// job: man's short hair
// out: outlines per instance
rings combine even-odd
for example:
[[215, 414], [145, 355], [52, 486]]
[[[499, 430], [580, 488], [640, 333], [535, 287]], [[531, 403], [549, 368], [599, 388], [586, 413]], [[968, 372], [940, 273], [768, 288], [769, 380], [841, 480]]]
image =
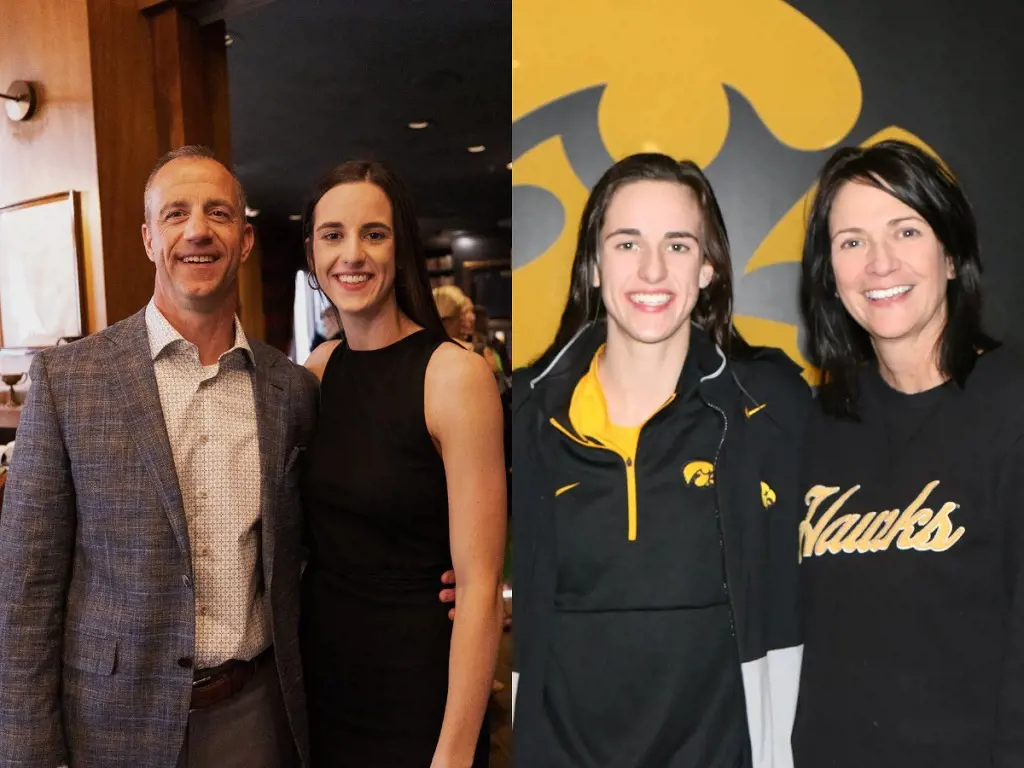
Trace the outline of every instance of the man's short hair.
[[235, 172], [221, 162], [210, 147], [202, 145], [186, 145], [179, 148], [169, 151], [160, 158], [153, 168], [147, 180], [144, 191], [144, 220], [148, 223], [150, 219], [150, 215], [148, 195], [156, 175], [165, 166], [176, 159], [207, 159], [216, 162], [226, 169], [234, 181], [240, 214], [244, 217], [247, 201], [243, 187]]

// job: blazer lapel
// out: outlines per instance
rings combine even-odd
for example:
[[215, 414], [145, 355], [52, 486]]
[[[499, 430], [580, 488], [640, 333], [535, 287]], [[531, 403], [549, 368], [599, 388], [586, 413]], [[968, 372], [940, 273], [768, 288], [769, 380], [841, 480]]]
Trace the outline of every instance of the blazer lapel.
[[275, 542], [276, 508], [280, 482], [283, 477], [289, 418], [288, 382], [285, 370], [258, 344], [252, 343], [255, 365], [253, 381], [260, 453], [261, 488], [262, 552], [264, 573], [268, 588], [271, 581]]
[[177, 476], [161, 405], [143, 310], [127, 320], [122, 327], [122, 332], [115, 336], [110, 370], [115, 372], [120, 390], [120, 401], [129, 429], [143, 462], [155, 482], [162, 503], [179, 546], [191, 563], [191, 556], [187, 525]]

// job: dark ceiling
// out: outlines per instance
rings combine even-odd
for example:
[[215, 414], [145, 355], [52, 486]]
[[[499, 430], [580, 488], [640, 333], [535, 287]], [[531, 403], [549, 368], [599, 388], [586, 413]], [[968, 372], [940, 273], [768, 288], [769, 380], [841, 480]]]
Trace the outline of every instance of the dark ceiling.
[[[286, 222], [289, 215], [299, 213], [311, 184], [328, 168], [345, 159], [372, 158], [388, 162], [409, 182], [415, 194], [424, 235], [431, 240], [458, 230], [487, 234], [508, 231], [511, 214], [511, 173], [506, 166], [511, 157], [511, 0], [275, 0], [226, 21], [232, 42], [228, 50], [234, 162], [251, 204], [265, 222]], [[429, 128], [410, 130], [409, 122], [429, 120]], [[466, 149], [477, 144], [487, 148], [476, 155]]]

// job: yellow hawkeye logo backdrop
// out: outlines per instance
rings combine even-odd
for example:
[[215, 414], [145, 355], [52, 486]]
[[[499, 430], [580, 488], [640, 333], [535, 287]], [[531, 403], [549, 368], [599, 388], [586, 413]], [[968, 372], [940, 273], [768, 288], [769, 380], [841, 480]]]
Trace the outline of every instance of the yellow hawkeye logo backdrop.
[[[833, 147], [841, 143], [872, 143], [885, 138], [903, 138], [928, 147], [909, 131], [865, 111], [862, 84], [856, 64], [836, 40], [800, 11], [781, 0], [663, 0], [564, 2], [513, 0], [513, 367], [533, 361], [551, 342], [567, 296], [577, 225], [590, 187], [615, 160], [638, 151], [658, 151], [696, 161], [705, 169], [720, 199], [732, 240], [738, 328], [753, 343], [780, 347], [803, 365], [798, 338], [798, 265], [805, 207], [815, 172]], [[819, 0], [805, 5], [827, 7]]]

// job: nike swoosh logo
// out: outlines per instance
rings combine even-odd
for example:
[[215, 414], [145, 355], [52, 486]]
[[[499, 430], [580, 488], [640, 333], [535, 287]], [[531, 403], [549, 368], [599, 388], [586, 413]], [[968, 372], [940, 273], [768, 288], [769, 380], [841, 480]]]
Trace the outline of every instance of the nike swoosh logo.
[[580, 485], [581, 483], [577, 482], [565, 486], [556, 490], [555, 495], [556, 497], [561, 495], [566, 492]]
[[766, 408], [767, 404], [765, 403], [759, 405], [754, 408], [745, 408], [745, 414], [748, 419], [765, 408]]

